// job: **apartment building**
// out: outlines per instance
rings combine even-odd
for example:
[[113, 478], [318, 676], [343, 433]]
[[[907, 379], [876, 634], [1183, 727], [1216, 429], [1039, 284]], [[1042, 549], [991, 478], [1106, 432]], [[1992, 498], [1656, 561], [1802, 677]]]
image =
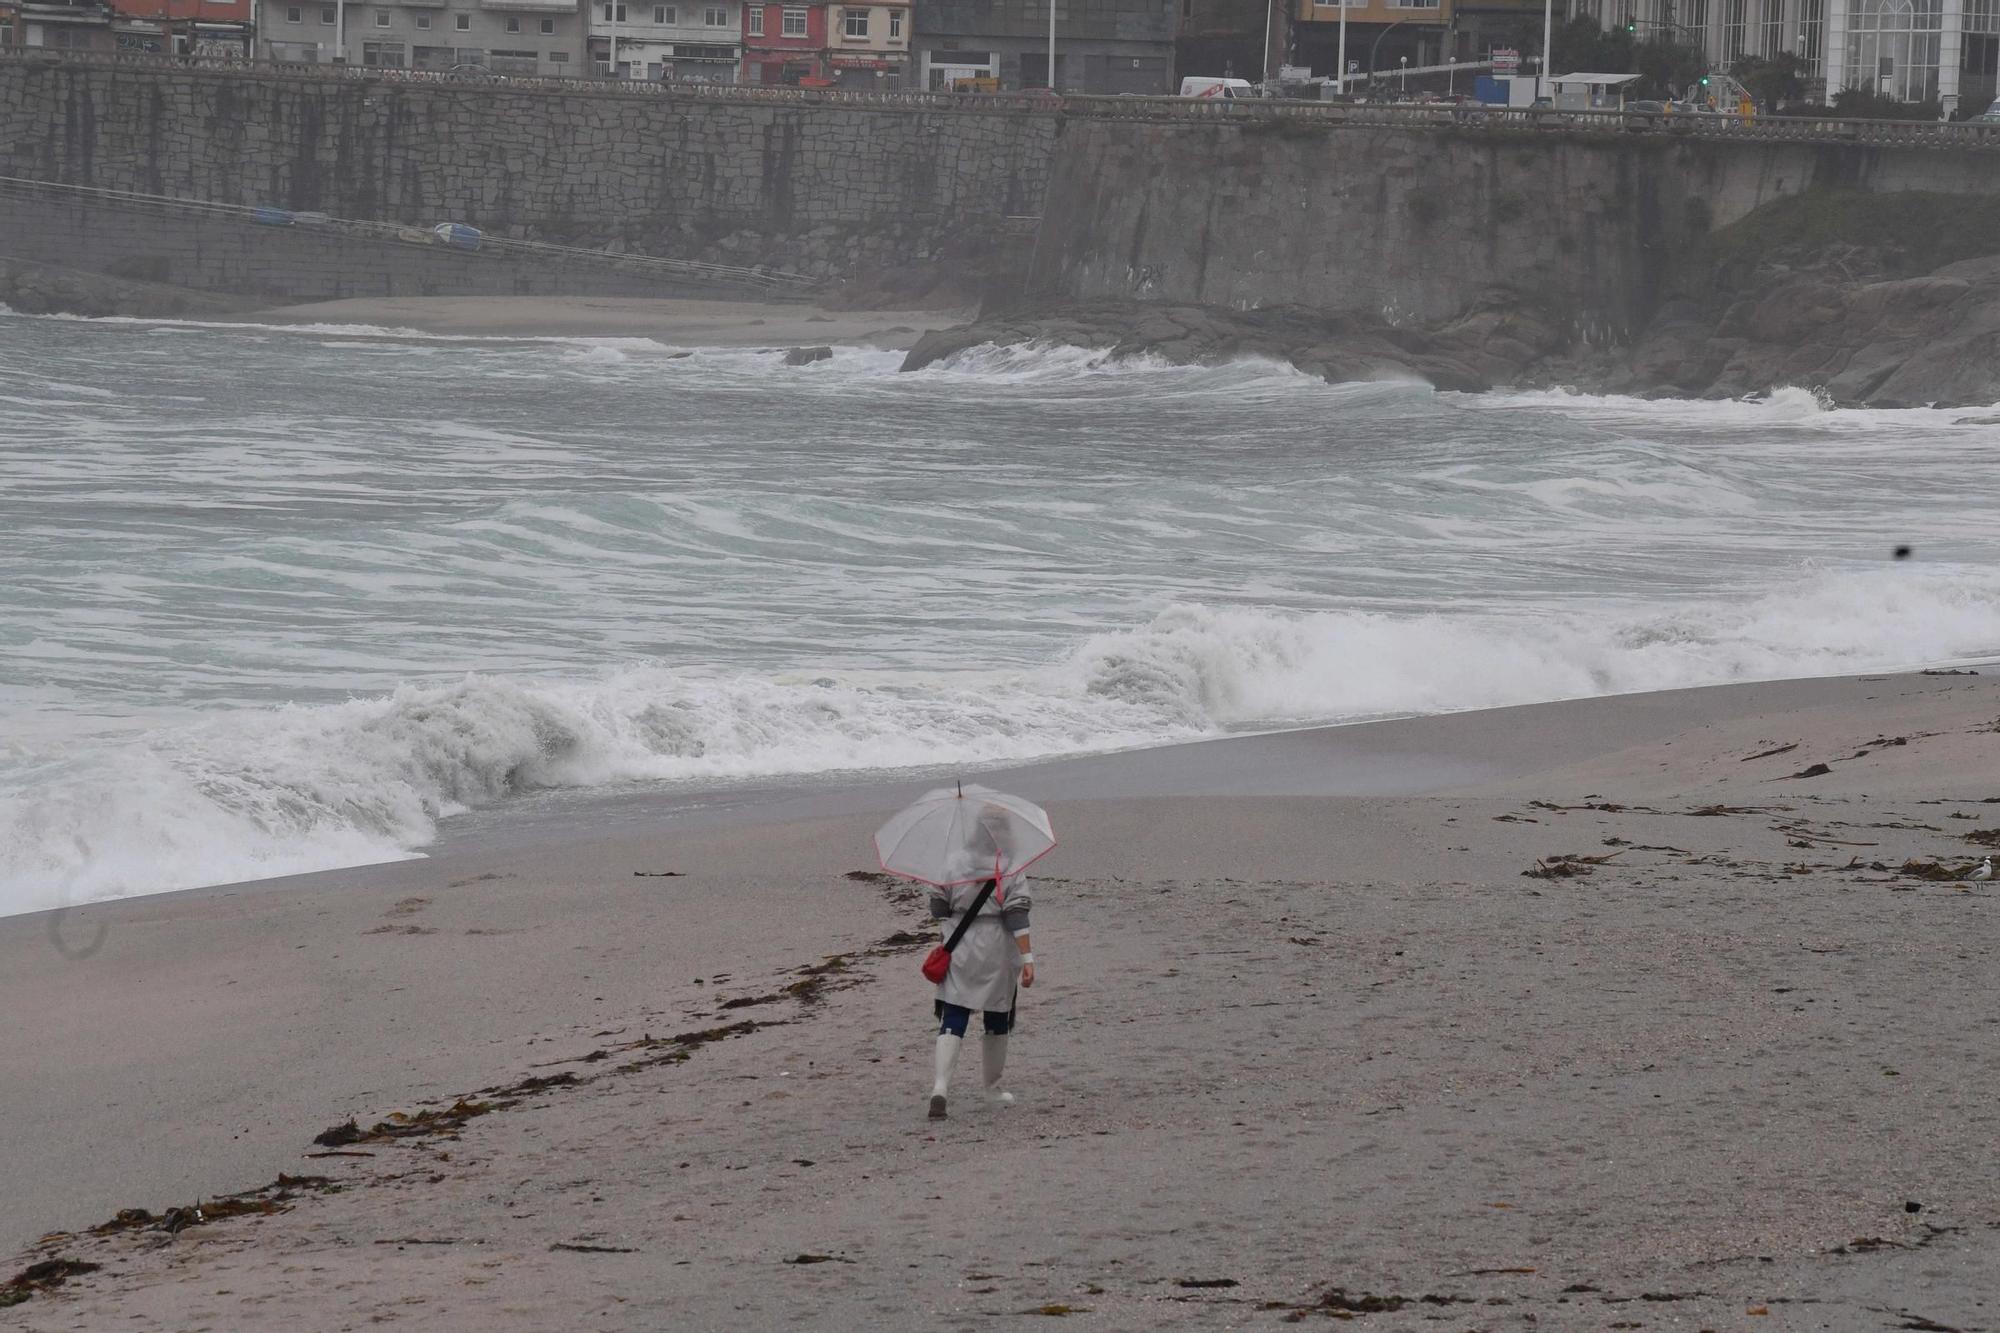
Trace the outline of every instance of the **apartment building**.
[[115, 49], [139, 52], [182, 55], [195, 54], [250, 58], [256, 53], [253, 0], [110, 0], [114, 15], [113, 24]]
[[3, 11], [11, 15], [11, 19], [0, 19], [6, 26], [5, 35], [11, 44], [67, 50], [110, 51], [116, 49], [113, 27], [114, 14], [109, 5], [95, 0], [16, 0]]
[[619, 78], [735, 83], [742, 58], [741, 0], [670, 0], [666, 2], [594, 0], [589, 5], [590, 58], [593, 70], [600, 75], [610, 74], [611, 50], [615, 41]]
[[[1442, 64], [1448, 56], [1455, 11], [1454, 0], [1345, 0], [1346, 56], [1351, 73], [1393, 75], [1399, 68]], [[1311, 68], [1316, 74], [1331, 75], [1340, 72], [1340, 34], [1343, 0], [1298, 0], [1293, 37], [1293, 63]]]
[[580, 75], [588, 73], [583, 56], [587, 36], [581, 0], [396, 0], [344, 3], [339, 0], [263, 0], [262, 45], [272, 59], [321, 63], [344, 62], [368, 67], [482, 71], [518, 75]]
[[746, 3], [743, 7], [743, 53], [741, 82], [759, 85], [830, 86], [832, 79], [827, 61], [827, 30], [830, 12], [826, 4], [774, 4]]
[[1726, 70], [1741, 57], [1798, 56], [1816, 95], [1822, 82], [1827, 100], [1848, 89], [1862, 89], [1899, 102], [1939, 102], [1946, 113], [1977, 114], [1994, 98], [2000, 63], [2000, 0], [1576, 0], [1576, 12], [1597, 19], [1608, 31], [1622, 24], [1646, 36], [1669, 35], [1703, 50], [1713, 67]]
[[828, 26], [828, 63], [835, 86], [852, 90], [896, 90], [910, 85], [909, 65], [912, 36], [912, 11], [906, 0], [893, 3], [851, 3], [830, 6]]
[[[1114, 94], [1164, 94], [1173, 91], [1174, 42], [1182, 0], [914, 0], [917, 57], [916, 86], [937, 90], [963, 79], [991, 80], [1008, 89], [1054, 87], [1063, 92]], [[1048, 30], [1052, 2], [1056, 29], [1055, 69], [1049, 69]]]

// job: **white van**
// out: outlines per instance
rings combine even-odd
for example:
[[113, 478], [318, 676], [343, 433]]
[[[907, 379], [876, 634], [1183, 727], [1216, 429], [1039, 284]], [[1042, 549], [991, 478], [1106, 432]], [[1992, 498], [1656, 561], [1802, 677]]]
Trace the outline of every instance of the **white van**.
[[1182, 80], [1179, 95], [1183, 97], [1233, 100], [1255, 96], [1252, 84], [1246, 79], [1219, 77], [1187, 77]]

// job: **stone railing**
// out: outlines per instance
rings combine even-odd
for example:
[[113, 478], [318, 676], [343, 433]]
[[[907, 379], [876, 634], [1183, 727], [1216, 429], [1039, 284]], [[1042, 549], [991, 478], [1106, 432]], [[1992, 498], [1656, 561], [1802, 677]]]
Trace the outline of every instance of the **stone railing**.
[[[323, 214], [247, 206], [0, 176], [0, 191], [93, 201], [113, 208], [233, 220], [244, 224], [292, 227], [390, 245], [436, 246], [448, 243], [424, 227], [329, 217]], [[657, 278], [687, 280], [753, 290], [772, 296], [801, 295], [816, 282], [807, 276], [760, 268], [748, 268], [558, 245], [480, 233], [477, 246], [450, 246], [458, 253], [526, 258], [554, 262], [578, 261]]]
[[1914, 148], [2000, 148], [2000, 126], [1970, 122], [1889, 121], [1675, 112], [1534, 110], [1444, 103], [1375, 104], [1271, 99], [1218, 100], [1161, 96], [1096, 96], [1025, 93], [871, 92], [688, 82], [516, 76], [260, 61], [206, 55], [184, 56], [56, 51], [43, 48], [0, 47], [0, 63], [217, 73], [288, 81], [418, 85], [502, 91], [723, 103], [838, 107], [892, 111], [962, 112], [993, 115], [1060, 114], [1082, 118], [1200, 124], [1279, 122], [1300, 126], [1436, 129], [1514, 129], [1544, 133], [1614, 133], [1718, 139], [1904, 146]]

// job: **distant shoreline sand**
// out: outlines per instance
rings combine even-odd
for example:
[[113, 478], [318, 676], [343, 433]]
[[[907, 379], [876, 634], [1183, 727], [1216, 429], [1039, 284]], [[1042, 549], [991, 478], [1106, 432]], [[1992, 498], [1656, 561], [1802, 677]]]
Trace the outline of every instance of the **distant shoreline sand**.
[[[0, 920], [0, 994], [20, 1033], [0, 1099], [9, 1132], [12, 1242], [300, 1176], [326, 1179], [259, 1195], [272, 1209], [183, 1231], [55, 1237], [30, 1254], [106, 1264], [23, 1305], [29, 1326], [353, 1325], [418, 1309], [487, 1327], [766, 1327], [788, 1322], [915, 1328], [1062, 1306], [1111, 1328], [1253, 1322], [1377, 1303], [1370, 1327], [1407, 1328], [1461, 1300], [1577, 1330], [1657, 1312], [1716, 1328], [1763, 1309], [1774, 1329], [1859, 1319], [1882, 1307], [1968, 1327], [2000, 1259], [2000, 1166], [1990, 1151], [2000, 1068], [1976, 1055], [1989, 1042], [1993, 888], [1960, 880], [2000, 827], [2000, 680], [1909, 674], [1712, 687], [1255, 736], [1035, 765], [989, 776], [1051, 806], [1062, 836], [1035, 907], [1042, 984], [1026, 996], [1013, 1058], [1022, 1103], [1000, 1114], [976, 1106], [977, 1055], [965, 1060], [946, 1128], [922, 1120], [928, 1006], [914, 967], [927, 928], [910, 896], [873, 877], [868, 832], [911, 791], [895, 783], [743, 791], [496, 832], [447, 837], [427, 859]], [[389, 1113], [450, 1106], [497, 1108], [410, 1138], [366, 1136]], [[353, 1118], [363, 1142], [315, 1147], [313, 1135]]]

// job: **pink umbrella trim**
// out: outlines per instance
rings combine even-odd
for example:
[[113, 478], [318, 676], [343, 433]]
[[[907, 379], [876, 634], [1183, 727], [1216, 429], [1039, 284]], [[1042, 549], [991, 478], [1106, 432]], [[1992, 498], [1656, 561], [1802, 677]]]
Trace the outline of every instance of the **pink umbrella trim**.
[[[1004, 879], [1021, 873], [1055, 849], [1056, 843], [1052, 838], [1048, 847], [1022, 863], [1006, 876], [998, 875], [1000, 863], [996, 857], [995, 874], [990, 876], [982, 874], [949, 881], [935, 881], [894, 869], [888, 865], [877, 845], [878, 864], [882, 870], [898, 877], [940, 888], [949, 888], [964, 884], [975, 883], [987, 878]], [[1004, 899], [1004, 890], [997, 890], [996, 899]]]

